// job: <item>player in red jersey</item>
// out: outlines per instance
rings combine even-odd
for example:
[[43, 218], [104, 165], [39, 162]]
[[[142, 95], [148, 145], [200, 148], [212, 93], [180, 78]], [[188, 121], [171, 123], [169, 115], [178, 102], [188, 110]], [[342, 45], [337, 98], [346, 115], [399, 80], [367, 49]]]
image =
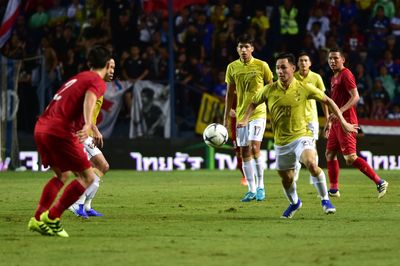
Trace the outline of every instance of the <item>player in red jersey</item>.
[[[56, 175], [44, 186], [41, 197], [34, 216], [29, 220], [28, 229], [46, 235], [54, 235], [62, 237], [69, 237], [61, 224], [60, 219], [63, 212], [77, 200], [92, 183], [94, 179], [94, 172], [84, 148], [83, 143], [94, 128], [92, 117], [97, 99], [104, 95], [106, 88], [106, 81], [113, 70], [111, 63], [111, 52], [102, 46], [95, 46], [89, 51], [87, 60], [90, 70], [81, 72], [63, 84], [36, 123], [34, 133], [35, 141], [44, 166], [50, 166]], [[53, 204], [59, 192], [70, 175], [71, 171], [78, 177], [67, 185], [58, 201]]]
[[[341, 127], [339, 122], [334, 115], [330, 115], [329, 121], [326, 125], [325, 132], [327, 139], [326, 156], [330, 186], [329, 195], [332, 197], [340, 197], [338, 185], [339, 169], [339, 164], [337, 158], [337, 153], [342, 153], [347, 164], [357, 168], [376, 184], [378, 192], [378, 198], [384, 197], [389, 183], [380, 178], [364, 159], [357, 156], [356, 151], [356, 133], [346, 134]], [[359, 99], [359, 95], [357, 89], [354, 76], [349, 69], [344, 66], [345, 59], [341, 50], [337, 48], [330, 50], [328, 61], [334, 75], [331, 80], [331, 97], [341, 110], [346, 121], [351, 124], [358, 124], [358, 120], [356, 112], [356, 105]]]
[[241, 183], [244, 187], [248, 185], [242, 167], [242, 159], [240, 151], [240, 147], [237, 146], [236, 141], [236, 113], [235, 111], [237, 102], [236, 97], [235, 97], [233, 101], [232, 106], [230, 113], [230, 117], [231, 121], [230, 126], [231, 135], [234, 148], [237, 159], [237, 169], [240, 170], [241, 174], [242, 174]]

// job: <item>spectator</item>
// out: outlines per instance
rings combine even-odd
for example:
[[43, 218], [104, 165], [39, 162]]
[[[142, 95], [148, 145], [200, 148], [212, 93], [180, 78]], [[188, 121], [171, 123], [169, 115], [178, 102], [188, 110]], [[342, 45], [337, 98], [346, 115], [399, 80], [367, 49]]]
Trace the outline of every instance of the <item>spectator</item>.
[[390, 28], [390, 22], [389, 18], [384, 15], [384, 10], [382, 6], [378, 6], [376, 14], [371, 20], [369, 28], [370, 33], [368, 42], [369, 46], [369, 52], [374, 59], [378, 58], [382, 53], [385, 47], [385, 39], [389, 32]]
[[317, 49], [325, 48], [326, 44], [326, 38], [322, 31], [321, 30], [321, 23], [317, 21], [315, 21], [312, 25], [311, 30], [309, 33], [313, 40], [314, 47]]
[[400, 120], [400, 105], [396, 105], [398, 104], [394, 105], [390, 108], [389, 114], [388, 112], [387, 118], [390, 120]]
[[324, 15], [322, 9], [319, 7], [318, 7], [313, 10], [313, 14], [308, 20], [306, 28], [308, 32], [312, 31], [313, 24], [316, 22], [319, 22], [320, 24], [320, 30], [323, 35], [325, 35], [330, 29], [330, 22], [328, 17]]
[[397, 88], [394, 80], [391, 75], [388, 74], [388, 70], [386, 66], [382, 65], [379, 69], [379, 75], [377, 78], [382, 81], [382, 85], [385, 89], [388, 94], [390, 100], [393, 100], [397, 92]]
[[392, 0], [377, 0], [374, 5], [373, 8], [372, 12], [372, 16], [375, 16], [378, 11], [379, 8], [382, 7], [384, 12], [384, 15], [390, 19], [392, 19], [395, 15], [395, 6]]

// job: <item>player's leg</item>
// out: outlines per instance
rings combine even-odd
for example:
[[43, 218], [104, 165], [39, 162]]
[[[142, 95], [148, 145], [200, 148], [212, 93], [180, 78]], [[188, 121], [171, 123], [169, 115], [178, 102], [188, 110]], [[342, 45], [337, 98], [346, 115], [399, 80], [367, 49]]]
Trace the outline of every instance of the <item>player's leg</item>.
[[265, 161], [263, 157], [260, 152], [261, 144], [263, 137], [265, 129], [265, 125], [266, 121], [265, 119], [256, 119], [249, 122], [249, 137], [254, 165], [253, 167], [253, 171], [257, 180], [256, 199], [258, 201], [266, 200], [265, 199], [264, 175], [264, 167]]
[[316, 190], [321, 200], [321, 204], [323, 208], [323, 211], [327, 214], [335, 213], [336, 211], [335, 207], [331, 203], [329, 199], [327, 190], [326, 177], [324, 173], [317, 163], [316, 156], [317, 152], [316, 152], [314, 144], [311, 138], [309, 139], [301, 140], [296, 149], [296, 157], [298, 156], [310, 172], [311, 179]]
[[252, 157], [249, 139], [248, 140], [249, 135], [248, 132], [249, 124], [245, 127], [237, 128], [236, 142], [241, 152], [241, 156], [243, 160], [243, 164], [242, 168], [248, 184], [248, 191], [245, 195], [241, 200], [243, 202], [247, 202], [255, 200], [256, 192], [256, 187], [252, 163], [253, 158]]
[[337, 135], [337, 131], [335, 126], [333, 125], [329, 133], [329, 136], [327, 142], [325, 154], [327, 165], [329, 180], [330, 181], [329, 196], [334, 197], [340, 197], [339, 188], [339, 173], [340, 169], [339, 164], [337, 157], [337, 152], [340, 151], [340, 142]]
[[386, 194], [389, 183], [376, 174], [376, 173], [372, 168], [363, 158], [359, 157], [358, 157], [355, 153], [351, 154], [344, 155], [345, 160], [347, 165], [351, 165], [356, 168], [358, 169], [365, 175], [374, 182], [377, 188], [378, 194], [378, 198], [382, 197]]
[[247, 181], [244, 174], [242, 166], [242, 159], [240, 149], [241, 148], [237, 146], [236, 139], [236, 118], [235, 114], [231, 114], [231, 119], [230, 128], [233, 146], [234, 148], [237, 160], [237, 168], [241, 173], [242, 174], [241, 183], [242, 185], [247, 186]]
[[345, 134], [342, 129], [340, 132], [340, 136], [342, 140], [341, 144], [342, 146], [341, 148], [347, 165], [350, 165], [358, 169], [365, 175], [374, 182], [377, 188], [378, 192], [378, 198], [383, 197], [386, 193], [388, 185], [388, 182], [387, 182], [377, 175], [375, 171], [371, 167], [364, 159], [357, 156], [356, 153], [356, 134]]
[[282, 214], [281, 218], [292, 218], [297, 210], [301, 209], [302, 203], [297, 193], [297, 187], [296, 182], [294, 179], [294, 168], [296, 161], [296, 156], [294, 150], [294, 146], [291, 142], [289, 145], [281, 146], [275, 145], [276, 159], [276, 165], [278, 173], [281, 178], [284, 193], [289, 202], [289, 206]]
[[84, 203], [84, 207], [85, 211], [88, 216], [103, 216], [103, 215], [92, 208], [91, 204], [99, 188], [100, 184], [100, 179], [109, 169], [109, 165], [103, 154], [100, 152], [91, 158], [91, 161], [95, 168], [94, 170], [95, 176], [95, 178], [93, 182], [87, 189], [84, 194], [86, 194], [86, 199]]
[[68, 235], [63, 228], [60, 221], [61, 216], [66, 209], [78, 200], [78, 199], [91, 184], [94, 179], [94, 174], [93, 170], [82, 145], [76, 137], [72, 139], [64, 139], [64, 142], [60, 143], [62, 146], [62, 152], [56, 153], [55, 165], [59, 167], [62, 172], [70, 169], [73, 171], [78, 173], [78, 177], [68, 184], [65, 188], [61, 196], [55, 204], [46, 212], [42, 213], [41, 220], [51, 228], [56, 235], [63, 237], [68, 237]]

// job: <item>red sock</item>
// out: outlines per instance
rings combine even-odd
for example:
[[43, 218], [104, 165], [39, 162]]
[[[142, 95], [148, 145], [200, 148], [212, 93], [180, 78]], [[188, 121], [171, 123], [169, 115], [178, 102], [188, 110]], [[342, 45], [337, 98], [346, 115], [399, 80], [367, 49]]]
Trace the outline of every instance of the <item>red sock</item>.
[[338, 189], [339, 168], [339, 165], [338, 160], [327, 161], [328, 174], [330, 183], [330, 189]]
[[353, 162], [352, 166], [356, 167], [357, 168], [369, 178], [378, 185], [381, 181], [381, 179], [374, 171], [365, 160], [359, 157], [357, 157], [357, 159]]
[[58, 192], [60, 191], [64, 184], [61, 180], [54, 176], [54, 177], [50, 179], [46, 185], [44, 186], [40, 200], [35, 213], [35, 218], [40, 221], [40, 216], [43, 212], [48, 210], [51, 206], [57, 196]]
[[84, 193], [85, 189], [75, 178], [66, 188], [60, 198], [56, 203], [49, 211], [49, 218], [52, 219], [59, 218], [65, 210], [78, 200], [80, 196]]
[[[244, 174], [242, 166], [242, 158], [240, 156], [240, 149], [238, 154], [238, 152], [236, 152], [237, 156], [237, 169], [240, 170], [241, 174], [242, 172], [242, 176], [243, 178]], [[236, 148], [239, 149], [241, 148]]]

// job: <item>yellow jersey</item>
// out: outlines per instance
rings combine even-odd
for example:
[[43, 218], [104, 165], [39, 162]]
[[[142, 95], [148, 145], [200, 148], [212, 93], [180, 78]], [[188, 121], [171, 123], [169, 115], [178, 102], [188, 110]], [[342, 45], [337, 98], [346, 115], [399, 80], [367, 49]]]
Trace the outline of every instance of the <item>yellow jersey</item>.
[[[94, 108], [93, 116], [93, 120], [92, 120], [94, 125], [98, 124], [97, 123], [97, 118], [101, 110], [101, 109], [103, 102], [103, 96], [99, 97], [96, 101], [95, 110]], [[90, 135], [93, 136], [93, 132], [92, 131]]]
[[[306, 77], [301, 76], [299, 72], [296, 72], [294, 75], [296, 79], [302, 82], [309, 83], [313, 85], [317, 88], [324, 92], [326, 91], [323, 81], [320, 75], [310, 70]], [[309, 100], [306, 106], [306, 119], [308, 123], [311, 122], [317, 122], [318, 124], [318, 112], [316, 102], [316, 101], [312, 99], [310, 100]]]
[[[251, 102], [254, 95], [263, 88], [265, 84], [272, 80], [273, 76], [272, 72], [266, 62], [255, 58], [252, 58], [249, 62], [245, 63], [239, 59], [230, 63], [227, 68], [225, 80], [227, 84], [234, 84], [236, 88], [237, 103], [236, 110], [237, 121], [242, 120], [248, 107]], [[266, 108], [265, 104], [260, 104], [254, 111], [249, 121], [259, 118], [266, 118]]]
[[321, 100], [325, 97], [325, 93], [311, 84], [300, 82], [294, 78], [286, 91], [279, 80], [271, 84], [267, 85], [253, 97], [253, 103], [257, 105], [266, 102], [271, 116], [272, 128], [274, 135], [274, 140], [276, 145], [283, 146], [288, 144], [303, 136], [308, 136], [312, 137], [312, 132], [308, 129], [307, 122], [305, 118], [307, 104], [310, 99]]

